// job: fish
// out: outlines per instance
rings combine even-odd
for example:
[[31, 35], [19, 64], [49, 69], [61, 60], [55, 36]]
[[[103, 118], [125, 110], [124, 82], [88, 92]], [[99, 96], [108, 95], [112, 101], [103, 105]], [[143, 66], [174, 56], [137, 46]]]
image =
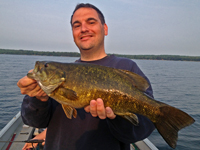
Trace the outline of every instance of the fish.
[[185, 112], [177, 108], [156, 100], [145, 93], [145, 92], [150, 86], [147, 80], [141, 76], [128, 70], [117, 69], [109, 67], [87, 63], [66, 63], [43, 61], [37, 61], [33, 70], [27, 74], [27, 77], [36, 80], [43, 91], [50, 97], [54, 99], [61, 104], [68, 119], [77, 118], [77, 109], [82, 108], [90, 104], [90, 100], [100, 98], [103, 100], [105, 107], [110, 107], [116, 115], [123, 117], [136, 126], [140, 124], [136, 114], [142, 115], [151, 120], [162, 137], [170, 147], [175, 148], [178, 138], [178, 131], [183, 128], [190, 125], [196, 121], [193, 118]]

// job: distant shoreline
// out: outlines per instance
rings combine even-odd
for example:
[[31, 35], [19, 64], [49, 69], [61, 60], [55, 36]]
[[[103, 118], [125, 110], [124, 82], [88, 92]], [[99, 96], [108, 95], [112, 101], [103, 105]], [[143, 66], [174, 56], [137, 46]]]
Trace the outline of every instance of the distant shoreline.
[[[133, 55], [113, 54], [120, 57], [123, 57], [133, 59], [137, 59], [154, 60], [165, 60], [182, 61], [200, 61], [200, 56], [189, 56], [171, 55]], [[76, 52], [59, 52], [39, 51], [27, 50], [23, 50], [5, 49], [0, 49], [0, 54], [5, 54], [22, 55], [32, 55], [49, 56], [55, 56], [72, 57], [80, 57], [80, 53]], [[114, 55], [112, 54], [107, 54], [110, 55]]]

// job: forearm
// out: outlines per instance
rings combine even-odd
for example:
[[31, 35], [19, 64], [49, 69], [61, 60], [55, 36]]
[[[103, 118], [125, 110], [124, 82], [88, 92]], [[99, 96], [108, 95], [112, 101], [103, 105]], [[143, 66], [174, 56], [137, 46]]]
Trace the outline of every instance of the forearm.
[[135, 126], [128, 121], [123, 118], [122, 118], [119, 116], [112, 120], [113, 119], [107, 119], [108, 124], [110, 128], [111, 133], [120, 141], [126, 143], [133, 143], [144, 139], [150, 135], [155, 128], [153, 123], [147, 118], [143, 116], [139, 115], [137, 115], [139, 120], [139, 125], [137, 126]]
[[21, 115], [24, 123], [31, 126], [36, 127], [38, 127], [42, 128], [47, 127], [49, 121], [51, 116], [50, 105], [50, 101], [43, 102], [39, 100], [34, 97], [30, 97], [26, 95], [23, 100], [22, 106], [21, 109]]
[[34, 137], [33, 139], [43, 140], [47, 137], [46, 136], [47, 127], [44, 131]]

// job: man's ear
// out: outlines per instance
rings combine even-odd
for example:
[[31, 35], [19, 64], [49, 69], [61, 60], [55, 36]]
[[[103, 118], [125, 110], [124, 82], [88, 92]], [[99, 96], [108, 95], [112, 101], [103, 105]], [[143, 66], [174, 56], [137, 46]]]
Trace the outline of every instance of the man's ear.
[[104, 33], [106, 37], [108, 34], [108, 27], [106, 23], [104, 25]]

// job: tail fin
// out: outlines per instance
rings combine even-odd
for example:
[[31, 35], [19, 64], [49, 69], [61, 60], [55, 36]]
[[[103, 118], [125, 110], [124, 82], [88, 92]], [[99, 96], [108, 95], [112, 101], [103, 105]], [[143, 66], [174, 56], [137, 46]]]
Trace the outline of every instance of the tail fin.
[[155, 125], [158, 131], [164, 139], [168, 144], [170, 146], [173, 148], [177, 147], [176, 146], [176, 144], [178, 137], [178, 131], [183, 128], [190, 125], [190, 124], [194, 123], [195, 120], [186, 113], [176, 108], [169, 106], [164, 106], [160, 108], [161, 115], [159, 119], [159, 122], [155, 123]]

